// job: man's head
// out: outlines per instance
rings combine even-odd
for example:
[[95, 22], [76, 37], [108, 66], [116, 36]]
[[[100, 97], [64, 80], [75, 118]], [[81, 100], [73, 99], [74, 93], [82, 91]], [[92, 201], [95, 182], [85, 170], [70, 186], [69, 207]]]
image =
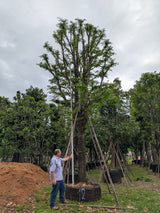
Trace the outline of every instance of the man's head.
[[56, 149], [54, 152], [54, 156], [55, 155], [58, 157], [62, 156], [61, 155], [61, 150], [60, 149]]

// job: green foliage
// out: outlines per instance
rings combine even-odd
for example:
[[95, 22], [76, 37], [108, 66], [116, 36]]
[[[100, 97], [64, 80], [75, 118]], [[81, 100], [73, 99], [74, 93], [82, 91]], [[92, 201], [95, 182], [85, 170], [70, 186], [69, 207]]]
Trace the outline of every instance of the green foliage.
[[115, 79], [113, 83], [107, 85], [106, 89], [108, 94], [105, 100], [105, 102], [101, 107], [97, 108], [100, 112], [96, 114], [97, 115], [93, 114], [94, 125], [96, 130], [97, 136], [100, 142], [103, 151], [107, 152], [109, 144], [109, 143], [108, 139], [112, 140], [113, 143], [119, 142], [118, 143], [124, 153], [127, 153], [129, 147], [131, 147], [134, 139], [137, 135], [139, 132], [139, 127], [138, 122], [136, 122], [134, 118], [130, 116], [129, 111], [130, 110], [129, 95], [128, 93], [123, 91], [121, 87], [121, 83], [119, 79]]
[[64, 143], [64, 132], [63, 127], [64, 122], [60, 117], [58, 109], [55, 105], [46, 103], [46, 96], [41, 89], [31, 87], [25, 91], [27, 93], [22, 94], [18, 91], [14, 98], [14, 102], [7, 105], [4, 98], [1, 101], [2, 110], [0, 111], [1, 121], [0, 123], [1, 127], [1, 143], [0, 155], [3, 160], [7, 160], [8, 157], [12, 157], [12, 160], [20, 162], [28, 161], [33, 162], [39, 165], [43, 165], [44, 156], [53, 156], [53, 150], [58, 146], [62, 147]]
[[160, 137], [160, 128], [159, 130], [160, 122], [160, 74], [156, 72], [152, 73], [143, 73], [139, 81], [137, 81], [135, 86], [133, 90], [131, 90], [131, 114], [135, 116], [136, 120], [139, 122], [141, 130], [141, 141], [148, 141], [156, 146], [159, 151]]
[[60, 97], [64, 100], [63, 104], [68, 105], [70, 104], [69, 99], [70, 93], [70, 89], [72, 89], [74, 108], [78, 105], [82, 107], [83, 105], [83, 109], [87, 110], [88, 106], [100, 98], [102, 99], [103, 89], [103, 85], [107, 77], [108, 72], [116, 64], [113, 58], [114, 52], [110, 42], [106, 37], [104, 29], [99, 29], [91, 24], [86, 23], [85, 20], [78, 19], [74, 22], [68, 22], [68, 20], [60, 19], [57, 25], [58, 29], [53, 33], [53, 37], [59, 48], [57, 50], [46, 42], [44, 47], [48, 53], [41, 56], [42, 62], [38, 65], [42, 68], [50, 72], [53, 77], [50, 81], [51, 84], [50, 89], [54, 97], [53, 101], [57, 101]]

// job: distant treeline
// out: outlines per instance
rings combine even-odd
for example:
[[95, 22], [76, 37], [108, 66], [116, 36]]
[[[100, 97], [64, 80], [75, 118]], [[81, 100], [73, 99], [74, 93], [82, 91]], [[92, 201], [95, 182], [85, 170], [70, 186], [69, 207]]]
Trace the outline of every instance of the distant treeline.
[[[108, 94], [107, 101], [99, 107], [90, 109], [92, 119], [98, 139], [99, 139], [103, 152], [107, 152], [110, 140], [114, 143], [118, 144], [123, 154], [127, 153], [129, 149], [133, 151], [136, 159], [140, 156], [142, 164], [143, 166], [144, 162], [154, 162], [159, 163], [160, 149], [160, 74], [155, 72], [142, 74], [141, 79], [134, 84], [134, 88], [127, 92], [124, 92], [121, 87], [121, 82], [116, 78], [114, 82], [107, 85]], [[12, 102], [7, 98], [0, 96], [0, 161], [27, 162], [35, 163], [40, 166], [48, 165], [48, 163], [53, 154], [54, 148], [60, 148], [65, 153], [68, 143], [70, 135], [70, 131], [71, 116], [70, 107], [65, 105], [59, 101], [57, 104], [53, 103], [47, 103], [46, 96], [42, 89], [31, 87], [24, 93], [18, 91]], [[88, 161], [97, 162], [97, 157], [89, 131], [87, 124], [85, 130], [86, 155]], [[77, 140], [76, 130], [75, 129], [74, 142], [75, 162], [76, 160], [76, 154], [78, 151], [76, 144]], [[114, 167], [116, 164], [115, 157], [111, 150], [113, 165]]]

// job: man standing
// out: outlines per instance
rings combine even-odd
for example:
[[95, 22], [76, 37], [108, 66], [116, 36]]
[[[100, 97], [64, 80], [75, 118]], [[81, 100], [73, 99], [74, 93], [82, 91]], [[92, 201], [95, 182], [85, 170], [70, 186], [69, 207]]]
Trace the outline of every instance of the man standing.
[[61, 150], [60, 149], [56, 149], [54, 152], [54, 156], [52, 158], [50, 162], [49, 172], [50, 176], [50, 180], [52, 185], [52, 190], [50, 198], [50, 207], [56, 209], [55, 205], [55, 201], [58, 191], [60, 191], [59, 198], [62, 203], [65, 203], [64, 192], [65, 192], [65, 188], [63, 180], [63, 168], [62, 166], [63, 162], [67, 161], [72, 158], [72, 155], [71, 155], [68, 157], [64, 158], [60, 158], [61, 154]]

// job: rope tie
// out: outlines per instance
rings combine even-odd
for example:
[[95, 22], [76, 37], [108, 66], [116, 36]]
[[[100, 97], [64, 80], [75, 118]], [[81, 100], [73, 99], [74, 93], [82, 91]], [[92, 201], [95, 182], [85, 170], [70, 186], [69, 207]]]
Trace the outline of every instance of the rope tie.
[[79, 188], [79, 202], [85, 200], [85, 188]]

